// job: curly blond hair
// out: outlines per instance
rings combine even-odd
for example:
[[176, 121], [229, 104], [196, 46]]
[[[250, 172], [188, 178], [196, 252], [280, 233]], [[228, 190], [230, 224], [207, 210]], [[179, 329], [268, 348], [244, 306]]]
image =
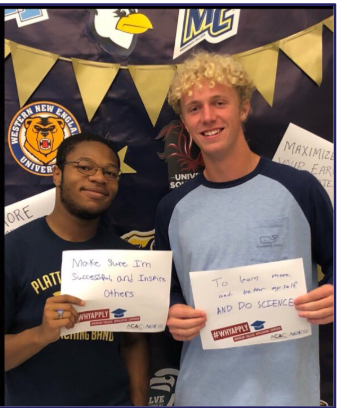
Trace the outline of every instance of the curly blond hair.
[[208, 80], [210, 88], [214, 87], [216, 83], [233, 86], [238, 93], [240, 104], [246, 99], [250, 100], [255, 87], [253, 83], [239, 62], [235, 61], [230, 55], [221, 55], [203, 51], [194, 54], [181, 65], [178, 68], [169, 90], [168, 95], [168, 102], [177, 114], [181, 114], [181, 108], [180, 101], [183, 94], [192, 95], [191, 88], [195, 85], [200, 88], [202, 87], [201, 81]]

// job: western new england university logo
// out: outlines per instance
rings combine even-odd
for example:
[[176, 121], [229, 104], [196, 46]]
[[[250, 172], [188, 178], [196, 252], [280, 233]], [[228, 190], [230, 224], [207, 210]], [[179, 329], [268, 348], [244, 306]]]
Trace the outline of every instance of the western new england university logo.
[[211, 43], [218, 43], [237, 34], [240, 13], [240, 9], [180, 9], [179, 13], [176, 36], [173, 58], [173, 60], [203, 40], [205, 40]]
[[41, 101], [26, 106], [16, 113], [11, 122], [8, 132], [8, 143], [11, 153], [18, 164], [27, 171], [36, 175], [44, 176], [48, 176], [52, 175], [53, 166], [56, 160], [57, 149], [63, 140], [68, 137], [75, 134], [80, 133], [80, 127], [74, 116], [66, 109], [62, 106], [51, 102]]

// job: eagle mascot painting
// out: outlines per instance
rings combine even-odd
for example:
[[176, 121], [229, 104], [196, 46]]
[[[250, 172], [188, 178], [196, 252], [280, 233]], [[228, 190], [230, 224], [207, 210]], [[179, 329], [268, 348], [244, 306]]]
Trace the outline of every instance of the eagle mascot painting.
[[124, 57], [128, 57], [134, 50], [137, 40], [137, 35], [145, 32], [149, 29], [153, 28], [149, 19], [143, 13], [138, 13], [138, 9], [88, 9], [90, 15], [88, 24], [88, 28], [91, 35], [105, 51], [112, 55], [118, 55]]

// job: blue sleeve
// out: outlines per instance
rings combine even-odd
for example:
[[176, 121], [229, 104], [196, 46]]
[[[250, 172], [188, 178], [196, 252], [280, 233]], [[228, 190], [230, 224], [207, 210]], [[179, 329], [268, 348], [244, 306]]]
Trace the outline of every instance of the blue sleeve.
[[324, 277], [321, 281], [320, 285], [327, 283], [333, 284], [334, 280], [333, 273], [333, 210], [329, 196], [319, 182], [313, 184], [311, 197], [312, 203], [312, 211], [309, 217], [312, 234], [312, 251], [314, 259], [321, 267]]
[[319, 285], [328, 283], [333, 284], [333, 210], [331, 201], [326, 191], [318, 180], [309, 172], [304, 172], [307, 179], [303, 179], [303, 186], [294, 191], [294, 195], [297, 201], [300, 205], [309, 223], [311, 231], [311, 240], [313, 260], [320, 265], [324, 276]]

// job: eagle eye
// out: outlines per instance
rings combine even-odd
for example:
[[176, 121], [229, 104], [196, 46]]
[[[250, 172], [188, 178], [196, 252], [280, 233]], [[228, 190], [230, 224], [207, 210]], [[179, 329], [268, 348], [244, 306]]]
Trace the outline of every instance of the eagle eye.
[[133, 14], [137, 12], [137, 9], [119, 9], [115, 11], [115, 15], [120, 18], [125, 17], [131, 14]]

